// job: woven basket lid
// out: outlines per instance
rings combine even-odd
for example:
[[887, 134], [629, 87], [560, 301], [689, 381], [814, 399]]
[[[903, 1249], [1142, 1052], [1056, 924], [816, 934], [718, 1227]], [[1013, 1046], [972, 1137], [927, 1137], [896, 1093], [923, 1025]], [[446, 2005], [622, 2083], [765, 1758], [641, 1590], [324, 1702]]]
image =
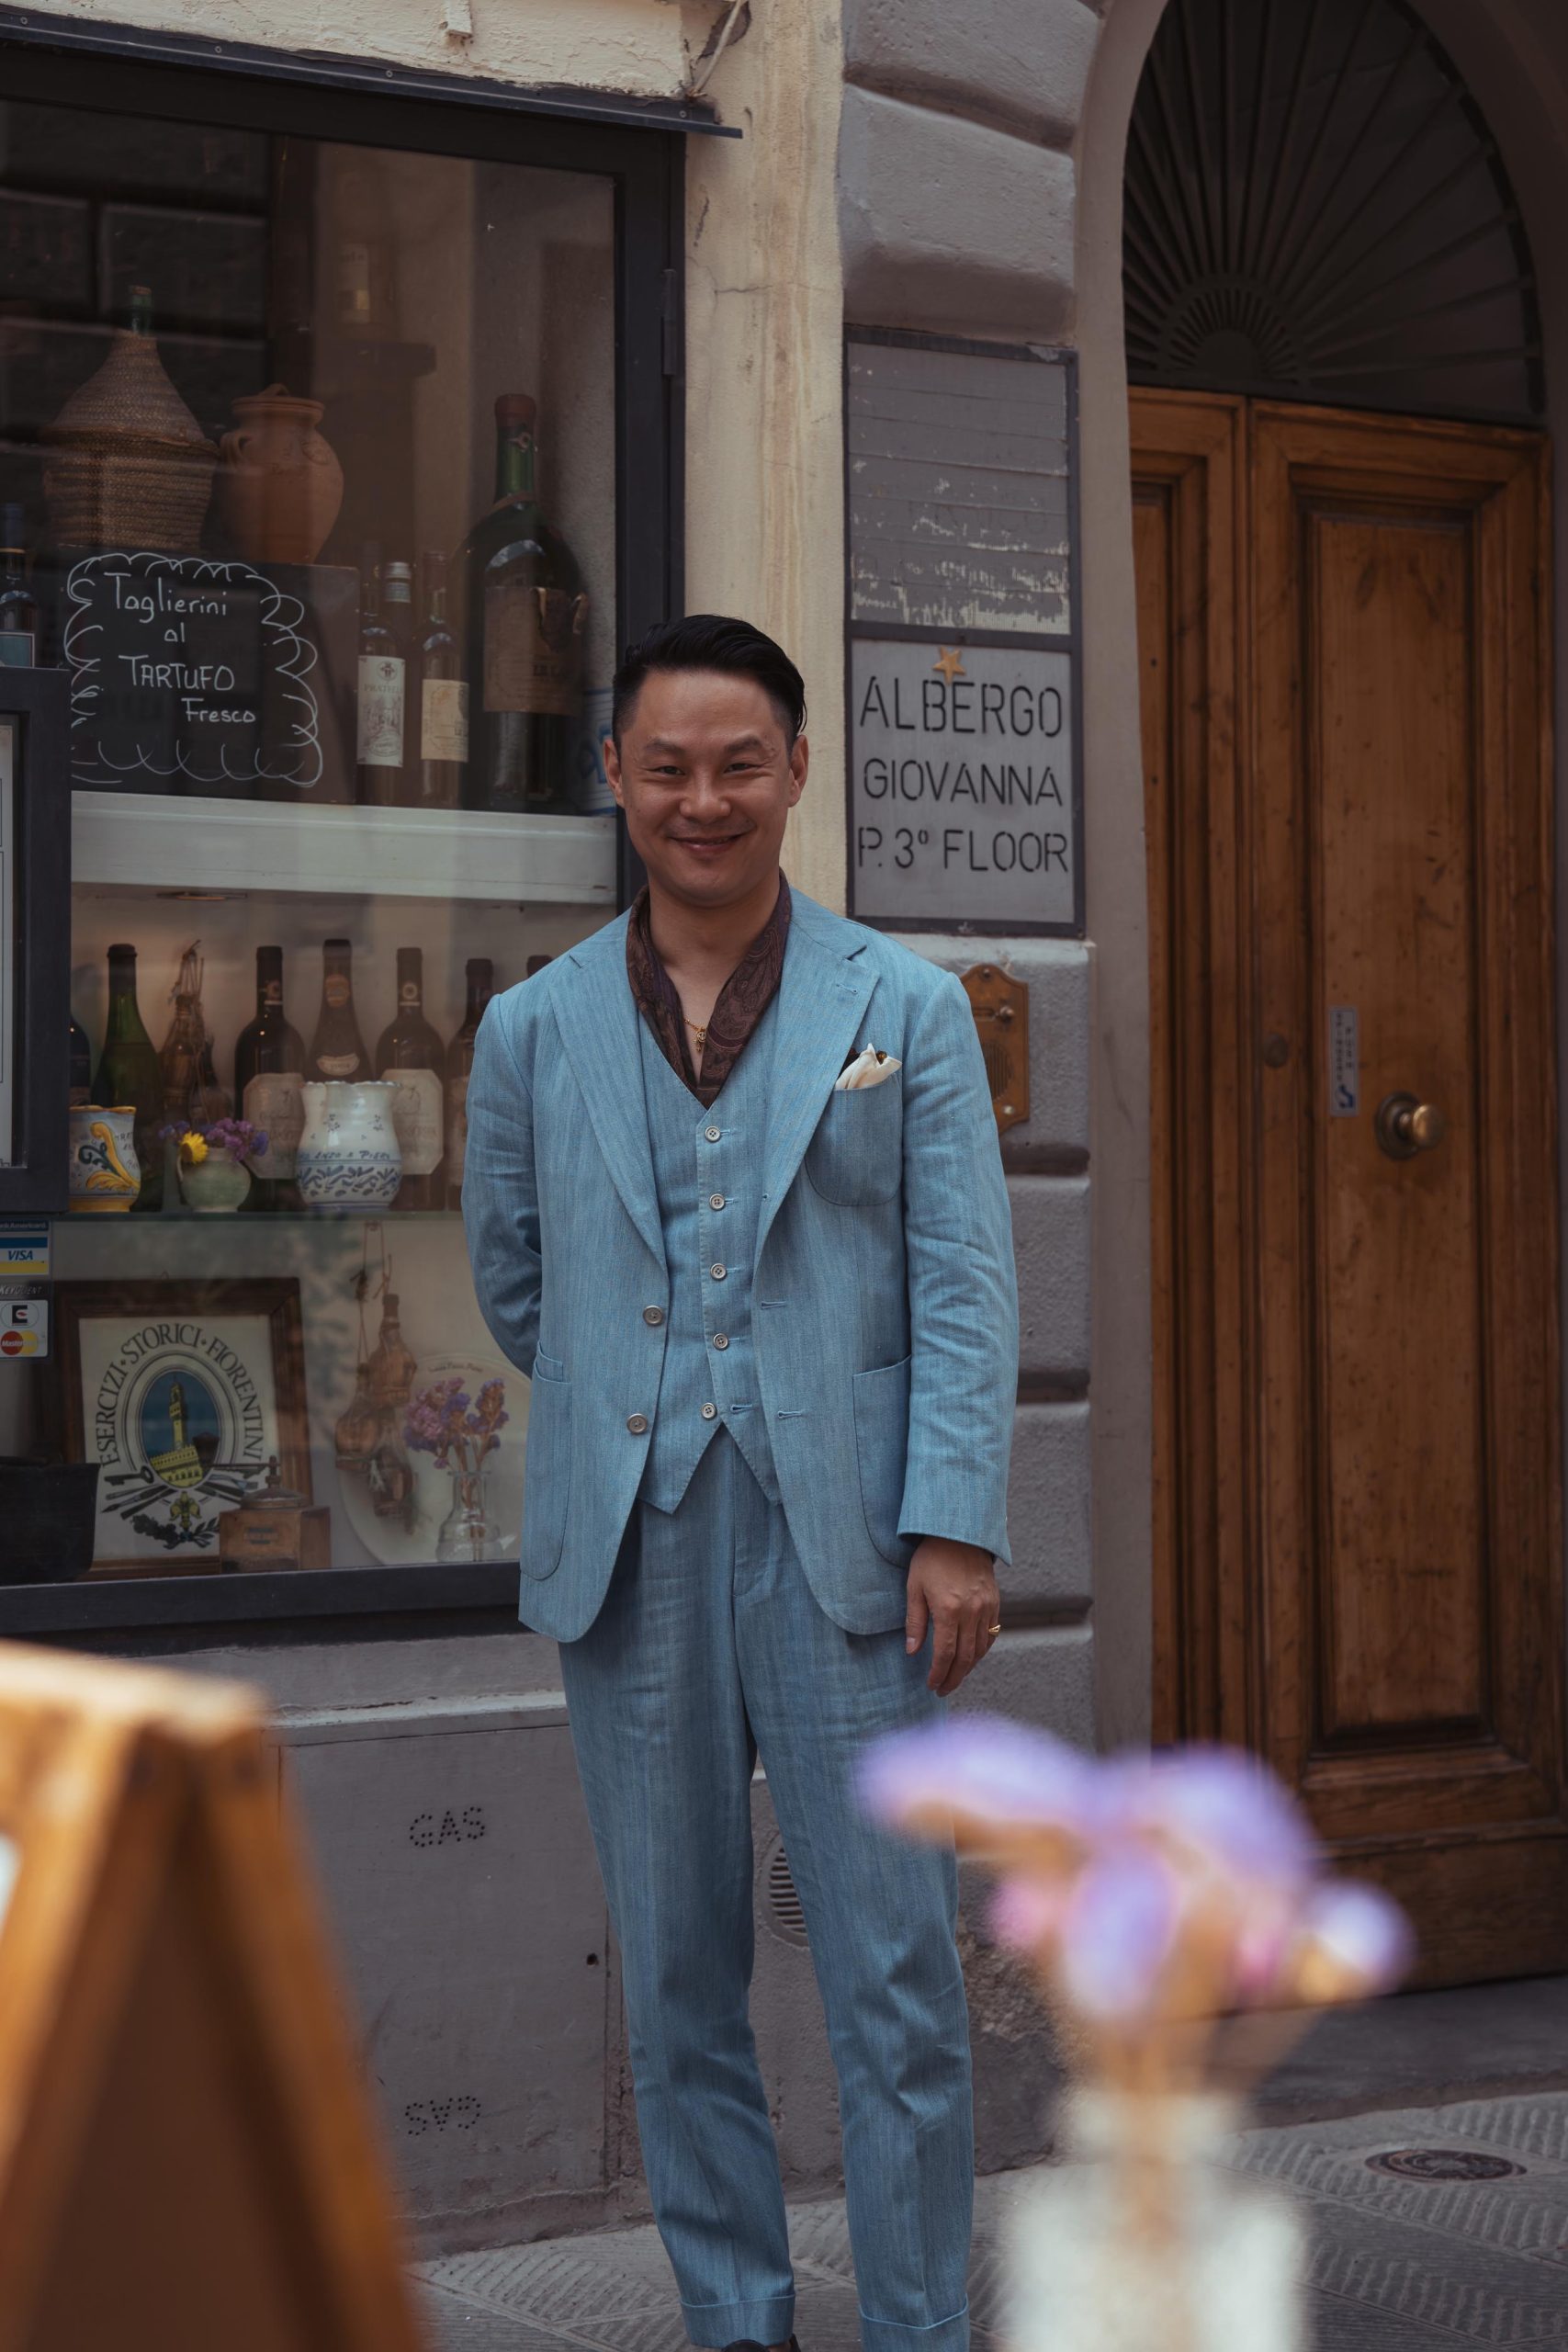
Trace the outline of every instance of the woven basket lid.
[[98, 369], [68, 398], [51, 424], [42, 429], [47, 441], [101, 445], [106, 437], [157, 444], [165, 453], [215, 461], [216, 453], [164, 370], [152, 338], [123, 329], [115, 334], [108, 353]]

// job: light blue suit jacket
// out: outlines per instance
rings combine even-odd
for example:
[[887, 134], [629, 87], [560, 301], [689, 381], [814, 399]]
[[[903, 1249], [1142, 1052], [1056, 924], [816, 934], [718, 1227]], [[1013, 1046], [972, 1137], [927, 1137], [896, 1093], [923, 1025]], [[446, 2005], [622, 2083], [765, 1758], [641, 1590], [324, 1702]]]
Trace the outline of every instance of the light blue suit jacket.
[[[762, 1156], [752, 1314], [760, 1391], [788, 1527], [816, 1598], [832, 1620], [853, 1634], [890, 1631], [904, 1621], [906, 1572], [916, 1539], [931, 1534], [972, 1543], [1007, 1559], [1005, 1501], [1019, 1351], [1010, 1213], [984, 1065], [966, 997], [956, 979], [897, 944], [795, 895], [778, 1002], [774, 1080]], [[601, 1609], [644, 1469], [649, 1440], [627, 1424], [655, 1417], [669, 1324], [645, 1320], [646, 1307], [669, 1308], [669, 1288], [645, 1111], [636, 1005], [626, 978], [625, 915], [491, 1002], [479, 1028], [468, 1095], [463, 1202], [478, 1300], [501, 1350], [532, 1378], [521, 1567], [524, 1622], [560, 1641], [579, 1638]], [[871, 1090], [834, 1091], [846, 1059], [867, 1042], [902, 1060], [902, 1071]]]

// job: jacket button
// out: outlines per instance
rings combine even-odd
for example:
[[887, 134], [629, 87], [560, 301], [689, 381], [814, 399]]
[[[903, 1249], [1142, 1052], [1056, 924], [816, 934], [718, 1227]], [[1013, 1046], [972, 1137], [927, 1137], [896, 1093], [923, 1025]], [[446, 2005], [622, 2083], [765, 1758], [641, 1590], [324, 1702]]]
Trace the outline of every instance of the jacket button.
[[708, 1206], [715, 1212], [722, 1210], [726, 1204], [725, 1196], [719, 1193], [715, 1193], [709, 1196]]
[[710, 1266], [710, 1276], [716, 1281], [723, 1281], [727, 1275], [727, 1268], [722, 1262], [716, 1262]]
[[711, 1125], [705, 1130], [705, 1137], [710, 1143], [716, 1142], [721, 1139], [722, 1131], [720, 1126]]
[[701, 1408], [701, 1417], [706, 1420], [713, 1420], [716, 1416], [716, 1406], [710, 1401], [703, 1405]]
[[635, 1437], [646, 1433], [649, 1424], [647, 1417], [641, 1413], [635, 1413], [627, 1418], [626, 1428]]
[[727, 1350], [730, 1343], [728, 1336], [722, 1332], [715, 1335], [713, 1344], [716, 1349], [721, 1351]]
[[645, 1307], [642, 1311], [643, 1319], [648, 1326], [656, 1328], [661, 1325], [665, 1318], [663, 1309], [657, 1306], [651, 1305]]

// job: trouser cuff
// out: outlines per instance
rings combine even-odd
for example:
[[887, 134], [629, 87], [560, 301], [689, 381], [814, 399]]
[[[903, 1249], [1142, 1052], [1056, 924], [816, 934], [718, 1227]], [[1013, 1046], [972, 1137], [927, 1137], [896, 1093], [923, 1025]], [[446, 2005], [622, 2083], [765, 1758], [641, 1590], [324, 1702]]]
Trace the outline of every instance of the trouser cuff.
[[863, 2352], [967, 2352], [970, 2337], [970, 2316], [967, 2301], [957, 2313], [924, 2327], [874, 2319], [862, 2310], [860, 2315]]
[[793, 2331], [795, 2312], [794, 2291], [761, 2301], [698, 2305], [682, 2302], [682, 2312], [690, 2343], [711, 2352], [724, 2352], [725, 2346], [746, 2340], [765, 2346], [786, 2344]]

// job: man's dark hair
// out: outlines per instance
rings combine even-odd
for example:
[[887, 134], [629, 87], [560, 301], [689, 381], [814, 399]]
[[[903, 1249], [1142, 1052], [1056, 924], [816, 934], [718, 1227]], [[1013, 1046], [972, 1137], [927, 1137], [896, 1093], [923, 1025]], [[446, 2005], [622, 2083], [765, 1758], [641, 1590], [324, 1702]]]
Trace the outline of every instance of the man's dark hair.
[[658, 625], [626, 651], [614, 679], [611, 731], [618, 750], [624, 726], [629, 722], [645, 679], [653, 672], [707, 671], [750, 678], [765, 691], [784, 729], [791, 749], [806, 724], [805, 688], [800, 673], [777, 643], [747, 621], [712, 614], [701, 614]]

